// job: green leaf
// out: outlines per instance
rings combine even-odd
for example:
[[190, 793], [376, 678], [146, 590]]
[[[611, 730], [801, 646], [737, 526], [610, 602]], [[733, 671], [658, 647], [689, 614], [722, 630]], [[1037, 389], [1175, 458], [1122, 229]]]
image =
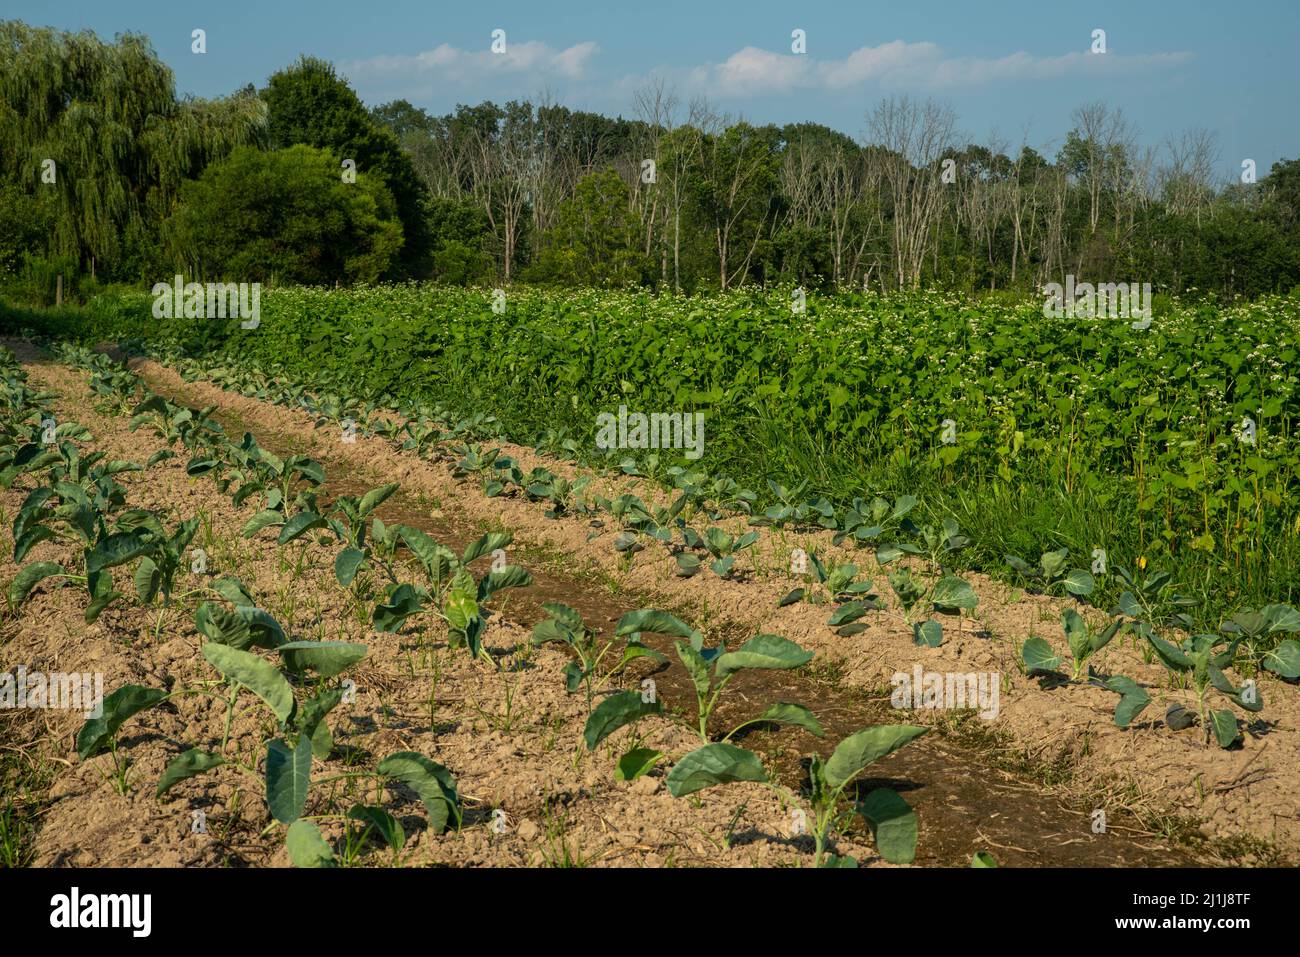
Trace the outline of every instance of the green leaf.
[[1022, 575], [1031, 577], [1037, 575], [1037, 570], [1028, 564], [1024, 559], [1019, 556], [1009, 554], [1005, 556], [1005, 562], [1017, 572]]
[[252, 645], [273, 649], [279, 645], [286, 643], [287, 639], [279, 623], [265, 610], [251, 606], [241, 606], [235, 607], [235, 613], [249, 624]]
[[[805, 597], [806, 589], [802, 588], [795, 588], [778, 601], [778, 607], [784, 607], [799, 602]], [[697, 558], [696, 562], [697, 568], [699, 563]]]
[[1070, 593], [1077, 596], [1085, 596], [1091, 594], [1095, 586], [1095, 581], [1090, 572], [1080, 569], [1071, 569], [1063, 580], [1064, 588]]
[[866, 603], [860, 600], [853, 600], [838, 607], [826, 622], [827, 626], [836, 627], [850, 623], [862, 617], [869, 609]]
[[420, 754], [413, 752], [399, 752], [388, 756], [376, 768], [376, 773], [393, 778], [411, 788], [420, 798], [425, 805], [432, 833], [442, 833], [452, 820], [458, 828], [461, 820], [461, 806], [454, 779], [445, 767]]
[[581, 614], [570, 606], [560, 602], [547, 602], [542, 605], [543, 608], [552, 619], [575, 632], [584, 628], [585, 624]]
[[527, 587], [532, 584], [532, 577], [530, 573], [518, 565], [508, 565], [498, 570], [491, 572], [479, 582], [477, 593], [477, 600], [481, 603], [486, 601], [492, 594], [501, 589], [513, 587]]
[[661, 713], [661, 705], [657, 700], [653, 702], [644, 702], [640, 693], [636, 691], [619, 691], [605, 698], [592, 712], [585, 725], [583, 737], [589, 751], [594, 750], [599, 743], [611, 733], [645, 716]]
[[800, 704], [785, 702], [777, 702], [767, 708], [755, 721], [767, 721], [785, 725], [801, 727], [817, 737], [824, 737], [825, 732], [815, 714], [808, 708]]
[[50, 562], [35, 562], [22, 568], [8, 590], [8, 599], [12, 608], [16, 608], [22, 604], [36, 585], [43, 579], [57, 575], [67, 575], [65, 569], [56, 563]]
[[580, 665], [575, 661], [570, 661], [566, 665], [562, 672], [565, 678], [566, 692], [572, 694], [578, 690], [585, 675]]
[[134, 532], [116, 532], [107, 536], [86, 553], [86, 569], [88, 574], [123, 564], [137, 558], [151, 547], [151, 538], [147, 535]]
[[462, 569], [453, 579], [453, 584], [444, 601], [442, 611], [448, 622], [449, 628], [455, 631], [466, 632], [474, 621], [481, 618], [480, 608], [476, 599], [477, 591], [472, 575]]
[[1127, 728], [1135, 717], [1145, 709], [1151, 701], [1145, 689], [1126, 676], [1116, 675], [1106, 680], [1106, 688], [1121, 695], [1121, 699], [1117, 705], [1114, 716], [1115, 723], [1118, 727]]
[[900, 557], [905, 553], [896, 545], [886, 545], [881, 547], [876, 550], [875, 557], [878, 564], [883, 566], [892, 562]]
[[1034, 636], [1025, 641], [1022, 648], [1022, 658], [1028, 675], [1053, 673], [1061, 662], [1061, 658], [1053, 654], [1051, 647], [1046, 640], [1038, 636]]
[[[291, 471], [296, 471], [303, 477], [316, 484], [322, 484], [325, 480], [325, 474], [323, 466], [313, 459], [303, 456], [294, 456], [286, 463]], [[264, 457], [275, 458], [263, 450]]]
[[310, 783], [312, 752], [311, 739], [306, 735], [301, 735], [296, 746], [292, 749], [281, 739], [274, 739], [268, 743], [265, 773], [267, 804], [274, 818], [282, 823], [292, 823], [300, 817], [305, 807]]
[[21, 562], [35, 545], [54, 538], [55, 534], [54, 530], [43, 525], [35, 525], [22, 532], [15, 543], [13, 561], [17, 563]]
[[1244, 738], [1238, 729], [1237, 718], [1231, 710], [1213, 710], [1210, 714], [1213, 730], [1219, 747], [1226, 750]]
[[897, 864], [908, 864], [914, 862], [918, 833], [917, 818], [915, 812], [907, 802], [892, 789], [881, 788], [873, 791], [856, 805], [857, 812], [862, 815], [872, 832], [878, 851], [885, 860]]
[[175, 784], [227, 763], [222, 756], [195, 748], [186, 751], [167, 764], [157, 786], [156, 797], [160, 798]]
[[1195, 666], [1193, 660], [1175, 646], [1148, 631], [1145, 636], [1162, 662], [1171, 670], [1181, 672], [1193, 670]]
[[163, 577], [158, 567], [150, 557], [146, 556], [141, 559], [132, 578], [138, 598], [143, 605], [152, 603], [158, 592]]
[[495, 532], [484, 535], [467, 547], [461, 559], [462, 564], [467, 564], [496, 550], [504, 547], [513, 541], [513, 532]]
[[330, 868], [337, 867], [337, 862], [329, 845], [324, 839], [315, 823], [310, 821], [296, 820], [290, 826], [286, 835], [286, 849], [295, 867], [304, 868]]
[[614, 636], [619, 637], [646, 632], [661, 634], [673, 637], [688, 639], [692, 647], [698, 650], [702, 647], [703, 635], [673, 615], [657, 609], [641, 609], [625, 613], [619, 620]]
[[413, 586], [403, 583], [392, 590], [386, 601], [376, 605], [372, 615], [373, 623], [378, 631], [386, 633], [395, 633], [399, 631], [406, 618], [421, 611], [423, 607]]
[[913, 643], [919, 646], [935, 648], [942, 646], [943, 631], [941, 622], [931, 619], [924, 622], [917, 622], [913, 624]]
[[679, 640], [674, 643], [674, 648], [691, 678], [698, 696], [702, 698], [708, 695], [711, 684], [708, 668], [708, 664], [700, 652], [685, 642]]
[[620, 660], [620, 667], [635, 659], [642, 658], [650, 658], [661, 664], [667, 664], [669, 659], [662, 654], [635, 641], [629, 640], [623, 651]]
[[284, 525], [285, 517], [282, 512], [268, 509], [264, 509], [256, 513], [245, 525], [241, 533], [244, 538], [251, 538], [264, 528], [275, 525]]
[[1245, 696], [1245, 690], [1234, 687], [1220, 668], [1210, 664], [1207, 672], [1212, 686], [1228, 697], [1236, 704], [1245, 710], [1253, 713], [1261, 711], [1263, 707], [1263, 702], [1257, 687], [1253, 689], [1253, 693], [1249, 699]]
[[995, 868], [998, 866], [994, 857], [988, 851], [978, 851], [972, 857], [970, 868]]
[[621, 756], [616, 767], [615, 776], [617, 780], [627, 782], [634, 781], [650, 771], [663, 756], [663, 752], [647, 748], [635, 748]]
[[127, 720], [136, 714], [154, 706], [166, 699], [167, 694], [162, 690], [135, 685], [125, 685], [106, 696], [102, 701], [102, 716], [89, 718], [84, 724], [77, 735], [76, 744], [78, 756], [84, 761], [103, 749]]
[[212, 582], [210, 587], [233, 604], [237, 606], [254, 606], [255, 602], [241, 581], [237, 578], [226, 576]]
[[328, 760], [333, 749], [333, 737], [326, 719], [330, 711], [340, 703], [344, 693], [341, 687], [324, 691], [305, 701], [297, 712], [296, 719], [300, 734], [311, 738], [313, 755], [322, 760]]
[[791, 640], [772, 634], [761, 634], [752, 638], [735, 651], [725, 653], [718, 657], [715, 667], [715, 675], [720, 678], [744, 669], [791, 669], [804, 665], [813, 658], [813, 652], [806, 650]]
[[1121, 619], [1115, 617], [1106, 628], [1092, 635], [1090, 645], [1092, 652], [1097, 652], [1101, 650], [1118, 634], [1122, 624]]
[[1144, 612], [1135, 595], [1129, 591], [1124, 591], [1120, 596], [1118, 603], [1119, 610], [1129, 618], [1140, 619], [1144, 616]]
[[547, 643], [554, 642], [573, 644], [577, 638], [574, 627], [565, 622], [560, 621], [553, 618], [547, 618], [537, 623], [534, 627], [531, 634], [531, 643], [535, 646], [540, 646]]
[[293, 714], [295, 703], [291, 687], [279, 670], [258, 655], [218, 643], [208, 642], [202, 646], [203, 657], [225, 677], [246, 687], [263, 700], [282, 724], [286, 723]]
[[383, 842], [395, 853], [400, 852], [405, 844], [405, 833], [399, 821], [391, 814], [380, 807], [357, 804], [353, 806], [347, 814], [348, 819], [359, 821], [374, 829]]
[[334, 565], [336, 579], [342, 587], [348, 588], [367, 559], [364, 551], [349, 546], [342, 549], [336, 558]]
[[1173, 703], [1168, 707], [1164, 719], [1165, 723], [1171, 730], [1178, 731], [1185, 730], [1196, 723], [1196, 715], [1193, 711], [1178, 703]]
[[1081, 662], [1091, 654], [1091, 636], [1087, 626], [1080, 615], [1072, 608], [1066, 608], [1062, 613], [1062, 626], [1071, 652], [1076, 662]]
[[901, 748], [927, 732], [925, 727], [902, 725], [888, 725], [864, 729], [843, 740], [836, 748], [824, 765], [823, 772], [826, 782], [832, 790], [841, 788], [873, 762]]
[[946, 576], [938, 581], [934, 586], [930, 599], [937, 607], [946, 609], [957, 608], [968, 610], [972, 610], [978, 605], [978, 599], [972, 586], [963, 579], [957, 576]]
[[1059, 576], [1062, 572], [1068, 559], [1068, 548], [1062, 548], [1055, 551], [1043, 553], [1040, 559], [1040, 567], [1044, 575], [1049, 581]]
[[459, 560], [453, 552], [422, 531], [407, 525], [394, 525], [393, 529], [399, 537], [416, 556], [429, 576], [440, 581], [451, 575], [451, 570], [459, 564]]
[[683, 757], [669, 772], [666, 781], [670, 794], [675, 797], [681, 797], [712, 786], [740, 781], [763, 782], [767, 780], [767, 775], [759, 757], [752, 752], [726, 743], [713, 743], [700, 748]]
[[284, 545], [317, 528], [325, 527], [328, 523], [324, 517], [312, 511], [302, 511], [293, 516], [283, 527], [277, 541], [278, 545]]
[[359, 515], [363, 518], [367, 517], [372, 511], [385, 501], [400, 487], [400, 483], [389, 483], [370, 490], [363, 495], [358, 509]]
[[[83, 617], [87, 625], [95, 622], [100, 614], [115, 600], [122, 597], [122, 593], [112, 589], [99, 595], [87, 606]], [[105, 579], [111, 586], [111, 579]]]
[[323, 678], [335, 677], [365, 657], [368, 648], [365, 644], [334, 641], [294, 641], [277, 646], [275, 650], [283, 656], [288, 667], [295, 672], [310, 670]]
[[1268, 633], [1274, 633], [1282, 631], [1290, 633], [1300, 631], [1300, 611], [1290, 605], [1284, 604], [1274, 604], [1263, 607], [1260, 611], [1265, 617], [1268, 623]]
[[733, 537], [720, 528], [712, 527], [706, 530], [704, 540], [710, 552], [718, 557], [725, 556], [733, 549]]
[[1292, 680], [1300, 677], [1300, 643], [1293, 639], [1285, 639], [1275, 648], [1263, 654], [1263, 667], [1284, 678]]

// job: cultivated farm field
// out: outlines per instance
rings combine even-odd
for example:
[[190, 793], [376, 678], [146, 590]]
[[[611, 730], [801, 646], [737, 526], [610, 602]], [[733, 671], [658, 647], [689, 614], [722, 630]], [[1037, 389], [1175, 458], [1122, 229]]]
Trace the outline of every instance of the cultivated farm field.
[[[9, 862], [51, 865], [1086, 865], [1292, 863], [1297, 852], [1300, 521], [1295, 440], [1300, 303], [1282, 296], [1228, 305], [1157, 300], [1149, 328], [1103, 317], [1044, 318], [1041, 300], [910, 295], [809, 297], [803, 312], [779, 291], [681, 299], [628, 293], [511, 290], [496, 310], [491, 291], [408, 286], [266, 291], [259, 324], [153, 316], [150, 297], [121, 297], [63, 311], [3, 310], [0, 572], [4, 668], [105, 674], [103, 716], [7, 710], [1, 849]], [[701, 448], [599, 448], [597, 421], [622, 410], [701, 414]]]

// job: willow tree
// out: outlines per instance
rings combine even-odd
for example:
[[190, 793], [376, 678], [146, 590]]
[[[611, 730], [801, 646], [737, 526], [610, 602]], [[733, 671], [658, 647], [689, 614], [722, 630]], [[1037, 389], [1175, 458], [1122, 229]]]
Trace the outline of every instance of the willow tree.
[[89, 32], [69, 33], [8, 21], [0, 23], [0, 181], [18, 186], [32, 195], [44, 190], [53, 196], [54, 223], [49, 252], [72, 256], [93, 270], [97, 262], [118, 265], [127, 238], [154, 234], [157, 224], [174, 209], [183, 180], [197, 176], [209, 162], [228, 154], [235, 146], [264, 140], [266, 108], [251, 90], [222, 100], [177, 99], [173, 72], [157, 57], [145, 36], [125, 33], [109, 44]]

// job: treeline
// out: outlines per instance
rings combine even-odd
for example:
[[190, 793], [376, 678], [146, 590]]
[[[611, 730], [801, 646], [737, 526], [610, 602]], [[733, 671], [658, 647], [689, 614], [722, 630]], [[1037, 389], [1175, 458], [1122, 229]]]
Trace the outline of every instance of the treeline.
[[893, 97], [866, 112], [862, 141], [815, 123], [758, 126], [718, 114], [702, 99], [683, 104], [661, 84], [637, 93], [633, 119], [575, 111], [547, 101], [465, 106], [439, 117], [400, 100], [368, 110], [327, 62], [304, 57], [266, 82], [217, 100], [176, 99], [173, 76], [140, 36], [124, 35], [113, 42], [5, 22], [0, 30], [0, 280], [22, 299], [49, 299], [56, 273], [68, 275], [69, 296], [83, 295], [105, 282], [154, 283], [179, 272], [198, 279], [327, 284], [417, 278], [460, 284], [523, 282], [593, 286], [642, 286], [690, 292], [749, 284], [797, 283], [810, 288], [1032, 289], [1072, 274], [1086, 280], [1150, 282], [1159, 292], [1250, 295], [1300, 286], [1300, 160], [1281, 161], [1257, 176], [1223, 177], [1241, 161], [1223, 161], [1211, 133], [1194, 130], [1152, 149], [1118, 110], [1095, 103], [1074, 110], [1071, 131], [1053, 157], [1024, 144], [961, 144], [952, 112], [940, 104]]

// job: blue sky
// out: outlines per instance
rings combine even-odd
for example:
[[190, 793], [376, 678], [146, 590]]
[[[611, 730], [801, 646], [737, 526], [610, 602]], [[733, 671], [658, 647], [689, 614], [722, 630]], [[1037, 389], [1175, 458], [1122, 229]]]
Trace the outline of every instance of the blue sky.
[[[1300, 157], [1300, 1], [1254, 0], [1248, 3], [1091, 1], [1087, 3], [1009, 2], [737, 2], [661, 0], [590, 2], [299, 2], [77, 2], [0, 0], [0, 16], [67, 29], [91, 29], [106, 38], [126, 30], [145, 33], [175, 72], [180, 92], [212, 97], [266, 77], [304, 52], [334, 61], [369, 105], [400, 97], [438, 112], [462, 102], [529, 97], [543, 91], [571, 107], [633, 115], [633, 92], [657, 75], [685, 101], [704, 93], [716, 110], [759, 122], [819, 121], [858, 137], [868, 109], [882, 97], [900, 93], [945, 101], [957, 112], [959, 129], [981, 143], [994, 133], [1013, 148], [1023, 141], [1054, 153], [1078, 105], [1098, 99], [1122, 108], [1149, 146], [1189, 128], [1202, 127], [1217, 132], [1222, 175], [1234, 175], [1244, 157], [1256, 159], [1261, 175], [1275, 159]], [[190, 33], [195, 27], [207, 30], [207, 54], [191, 54]], [[506, 54], [495, 57], [489, 50], [493, 29], [506, 30]], [[791, 54], [793, 29], [806, 31], [807, 54]], [[1093, 29], [1105, 30], [1106, 54], [1091, 54]]]

